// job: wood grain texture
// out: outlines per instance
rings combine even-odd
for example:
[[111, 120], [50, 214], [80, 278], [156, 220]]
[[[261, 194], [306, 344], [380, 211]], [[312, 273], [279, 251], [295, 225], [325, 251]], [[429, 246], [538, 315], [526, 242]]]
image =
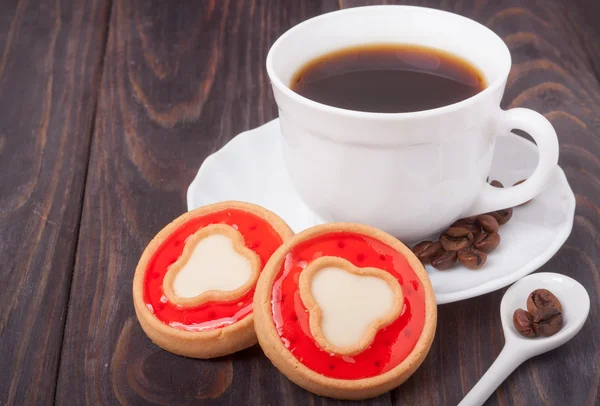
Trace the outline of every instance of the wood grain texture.
[[[134, 269], [144, 247], [161, 228], [185, 210], [185, 192], [203, 159], [238, 133], [275, 118], [276, 110], [263, 63], [270, 45], [289, 26], [338, 6], [334, 1], [326, 4], [300, 2], [296, 4], [247, 1], [179, 2], [177, 7], [158, 1], [115, 1], [113, 7], [80, 231], [80, 235], [56, 397], [58, 404], [207, 404], [256, 405], [288, 403], [301, 405], [329, 403], [293, 385], [272, 366], [257, 346], [232, 356], [212, 361], [201, 361], [175, 356], [159, 349], [147, 339], [135, 318], [131, 296], [131, 285]], [[380, 403], [391, 404], [389, 394]]]
[[[575, 21], [574, 27], [583, 45], [588, 51], [597, 78], [600, 80], [600, 43], [596, 40], [600, 35], [600, 2], [596, 0], [574, 0], [565, 11], [566, 17]], [[582, 26], [575, 22], [583, 20], [587, 23]]]
[[0, 22], [0, 168], [0, 279], [2, 286], [0, 324], [0, 405], [52, 404], [59, 364], [65, 315], [77, 240], [85, 176], [88, 160], [92, 120], [99, 83], [99, 76], [107, 26], [107, 1], [86, 1], [3, 1], [1, 7]]
[[[277, 116], [264, 66], [265, 55], [277, 36], [300, 21], [326, 11], [370, 3], [362, 0], [284, 2], [254, 1], [183, 1], [175, 3], [134, 0], [117, 0], [113, 4], [80, 229], [56, 397], [57, 404], [311, 404], [339, 404], [343, 402], [316, 397], [290, 383], [273, 368], [257, 347], [210, 362], [181, 358], [160, 350], [146, 338], [135, 318], [131, 298], [131, 282], [135, 266], [145, 245], [162, 227], [185, 210], [185, 192], [203, 159], [238, 133], [257, 126]], [[600, 380], [599, 316], [600, 312], [600, 241], [598, 234], [600, 223], [600, 85], [597, 74], [600, 34], [591, 25], [600, 22], [600, 15], [593, 16], [594, 7], [574, 7], [566, 0], [416, 0], [402, 3], [442, 8], [476, 19], [497, 32], [509, 44], [514, 62], [503, 105], [506, 109], [521, 106], [538, 110], [554, 123], [561, 141], [561, 163], [578, 198], [574, 232], [559, 253], [542, 270], [569, 274], [587, 287], [592, 300], [590, 319], [580, 334], [564, 347], [530, 361], [517, 370], [488, 401], [489, 405], [507, 404], [596, 405]], [[399, 389], [363, 404], [455, 404], [468, 392], [501, 350], [503, 340], [498, 312], [503, 290], [477, 298], [440, 307], [438, 330], [431, 352], [418, 372]], [[10, 144], [0, 141], [0, 152]], [[587, 0], [577, 0], [579, 4], [593, 4]]]

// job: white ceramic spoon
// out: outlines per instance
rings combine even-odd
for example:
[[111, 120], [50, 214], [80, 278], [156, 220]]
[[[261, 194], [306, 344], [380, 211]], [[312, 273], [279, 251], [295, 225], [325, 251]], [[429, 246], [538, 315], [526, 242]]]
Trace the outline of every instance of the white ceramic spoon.
[[[554, 349], [567, 342], [579, 332], [588, 316], [590, 305], [589, 295], [583, 286], [572, 278], [557, 273], [536, 273], [522, 278], [510, 287], [504, 295], [500, 306], [501, 318], [505, 339], [505, 345], [498, 357], [480, 380], [459, 404], [459, 406], [481, 406], [507, 377], [520, 365], [529, 358]], [[518, 333], [513, 324], [513, 313], [518, 308], [526, 309], [526, 300], [532, 291], [541, 288], [545, 288], [554, 294], [562, 304], [563, 312], [563, 327], [559, 332], [550, 337], [528, 338], [522, 336]]]

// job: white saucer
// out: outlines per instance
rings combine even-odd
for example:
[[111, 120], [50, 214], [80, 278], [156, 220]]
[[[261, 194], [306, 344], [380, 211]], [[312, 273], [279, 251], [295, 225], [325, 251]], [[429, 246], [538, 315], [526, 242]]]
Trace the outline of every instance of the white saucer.
[[[559, 250], [571, 232], [575, 208], [575, 197], [561, 168], [557, 166], [547, 188], [531, 202], [515, 209], [512, 219], [500, 229], [502, 240], [498, 249], [488, 256], [488, 261], [481, 270], [474, 271], [458, 266], [448, 271], [439, 271], [427, 266], [438, 304], [448, 303], [481, 295], [504, 287], [541, 267]], [[322, 222], [302, 202], [290, 182], [281, 156], [279, 123], [277, 119], [258, 128], [239, 134], [221, 149], [206, 159], [188, 190], [187, 201], [189, 210], [208, 204], [226, 200], [240, 200], [262, 205], [278, 214], [297, 232]], [[529, 176], [537, 163], [537, 150], [534, 144], [514, 134], [497, 136], [495, 155], [490, 174], [490, 179], [496, 179], [507, 185]]]

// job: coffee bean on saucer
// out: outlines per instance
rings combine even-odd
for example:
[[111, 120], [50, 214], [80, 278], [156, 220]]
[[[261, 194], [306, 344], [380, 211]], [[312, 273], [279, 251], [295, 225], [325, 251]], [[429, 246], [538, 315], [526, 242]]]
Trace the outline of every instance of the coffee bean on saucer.
[[479, 250], [472, 247], [468, 247], [462, 249], [458, 251], [457, 256], [459, 262], [464, 266], [469, 269], [478, 269], [482, 267], [485, 263], [487, 259], [487, 254]]
[[451, 227], [443, 233], [440, 237], [440, 242], [442, 246], [445, 251], [457, 251], [463, 248], [470, 247], [474, 240], [473, 234], [469, 230], [465, 228], [459, 227]]
[[460, 219], [454, 222], [451, 226], [452, 227], [459, 227], [464, 228], [468, 230], [472, 233], [474, 237], [481, 232], [481, 227], [476, 224], [476, 217], [467, 217], [469, 218]]
[[417, 256], [424, 251], [427, 247], [433, 243], [432, 241], [421, 241], [413, 247], [412, 252]]
[[503, 225], [507, 223], [511, 218], [513, 213], [513, 209], [511, 208], [506, 208], [508, 209], [504, 209], [488, 213], [486, 214], [488, 214], [495, 218], [499, 225]]
[[412, 250], [415, 255], [420, 260], [422, 260], [422, 256], [425, 251], [433, 242], [431, 241], [422, 241], [414, 246]]
[[489, 233], [493, 233], [497, 231], [499, 227], [498, 221], [492, 216], [487, 214], [483, 214], [476, 217], [476, 221], [477, 225], [481, 227], [485, 232]]
[[499, 244], [501, 239], [499, 233], [489, 233], [483, 232], [478, 234], [474, 241], [473, 247], [483, 252], [488, 253], [492, 252], [497, 248]]
[[491, 186], [499, 188], [503, 188], [504, 187], [502, 183], [501, 182], [497, 180], [493, 180], [490, 184]]
[[536, 315], [538, 312], [547, 307], [553, 307], [557, 309], [562, 313], [562, 306], [560, 302], [556, 296], [552, 293], [546, 289], [535, 289], [529, 296], [527, 300], [527, 309], [532, 315]]
[[[433, 258], [437, 257], [439, 255], [444, 251], [440, 243], [441, 242], [436, 241], [426, 246], [420, 254], [415, 253], [417, 257], [423, 264], [427, 264], [431, 262]], [[416, 245], [415, 248], [416, 250]]]
[[457, 257], [457, 251], [445, 251], [440, 254], [431, 261], [431, 265], [435, 268], [439, 270], [446, 270], [452, 267], [456, 263]]
[[514, 311], [513, 318], [513, 323], [517, 331], [522, 335], [528, 338], [532, 338], [537, 335], [534, 329], [533, 324], [533, 318], [530, 313], [520, 308]]
[[533, 314], [533, 326], [536, 333], [541, 336], [548, 337], [557, 333], [563, 327], [563, 318], [561, 310], [552, 306], [548, 306], [537, 310], [537, 314]]

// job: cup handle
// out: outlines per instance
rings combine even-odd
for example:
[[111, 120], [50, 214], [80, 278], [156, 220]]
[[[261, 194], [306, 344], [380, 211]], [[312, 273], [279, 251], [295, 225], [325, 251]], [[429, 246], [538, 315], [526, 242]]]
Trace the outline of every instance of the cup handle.
[[505, 188], [496, 188], [486, 183], [482, 192], [477, 200], [463, 217], [467, 217], [517, 206], [528, 201], [540, 193], [546, 185], [558, 162], [559, 148], [557, 135], [551, 123], [542, 115], [532, 110], [523, 108], [514, 108], [507, 111], [501, 111], [500, 119], [501, 131], [509, 131], [513, 129], [517, 129], [525, 131], [533, 138], [537, 145], [539, 153], [539, 160], [536, 168], [532, 175], [524, 182], [516, 186]]

